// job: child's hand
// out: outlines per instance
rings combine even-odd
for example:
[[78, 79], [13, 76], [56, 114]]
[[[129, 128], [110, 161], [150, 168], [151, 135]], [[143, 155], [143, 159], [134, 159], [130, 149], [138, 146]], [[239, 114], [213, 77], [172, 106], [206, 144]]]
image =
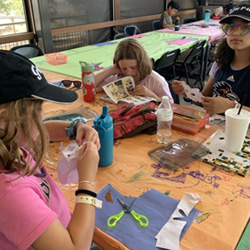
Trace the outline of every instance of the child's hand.
[[134, 90], [132, 91], [131, 92], [132, 95], [139, 96], [152, 97], [158, 99], [158, 96], [152, 91], [143, 85], [136, 85]]
[[89, 126], [83, 123], [77, 123], [76, 126], [76, 141], [79, 146], [83, 144], [85, 142], [89, 142], [89, 141], [93, 142], [96, 146], [99, 151], [100, 147], [100, 143], [98, 134], [96, 130]]
[[98, 168], [99, 156], [97, 147], [93, 142], [89, 141], [88, 142], [84, 142], [81, 149], [78, 152], [77, 163], [77, 167], [79, 178], [79, 180], [85, 180], [94, 181], [97, 171]]
[[203, 97], [202, 100], [202, 104], [204, 109], [208, 112], [212, 114], [216, 114], [224, 113], [227, 109], [232, 108], [234, 107], [234, 103], [233, 101], [228, 99], [229, 98], [219, 97]]
[[186, 82], [182, 81], [173, 80], [172, 83], [172, 87], [173, 91], [177, 94], [183, 94], [181, 95], [186, 96], [183, 85], [181, 84]]
[[118, 64], [117, 63], [115, 64], [111, 67], [112, 69], [112, 74], [115, 75], [117, 74], [118, 75], [122, 74], [122, 72]]

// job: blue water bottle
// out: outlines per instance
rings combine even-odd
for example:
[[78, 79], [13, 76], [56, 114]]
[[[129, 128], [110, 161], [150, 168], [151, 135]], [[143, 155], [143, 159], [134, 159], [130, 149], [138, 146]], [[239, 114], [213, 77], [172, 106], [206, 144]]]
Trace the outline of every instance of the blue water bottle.
[[103, 109], [102, 114], [94, 118], [94, 125], [93, 127], [95, 128], [99, 135], [100, 143], [101, 146], [99, 150], [99, 155], [100, 159], [99, 162], [99, 166], [104, 167], [109, 166], [113, 161], [113, 120], [111, 116], [109, 115], [107, 106], [103, 106]]
[[208, 26], [210, 19], [210, 11], [208, 8], [205, 12], [205, 24], [207, 24]]

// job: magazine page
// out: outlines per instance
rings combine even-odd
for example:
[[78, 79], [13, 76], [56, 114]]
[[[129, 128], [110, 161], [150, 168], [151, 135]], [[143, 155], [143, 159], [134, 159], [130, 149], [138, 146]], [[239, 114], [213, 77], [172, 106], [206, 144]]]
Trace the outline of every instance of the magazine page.
[[136, 105], [147, 103], [151, 101], [155, 101], [157, 100], [151, 97], [135, 96], [130, 95], [125, 98], [121, 99], [122, 102], [134, 103]]
[[106, 93], [110, 98], [113, 102], [117, 104], [120, 100], [130, 96], [129, 91], [133, 90], [135, 85], [134, 82], [133, 78], [131, 76], [127, 76], [122, 78], [121, 78], [113, 82], [106, 84], [103, 88]]

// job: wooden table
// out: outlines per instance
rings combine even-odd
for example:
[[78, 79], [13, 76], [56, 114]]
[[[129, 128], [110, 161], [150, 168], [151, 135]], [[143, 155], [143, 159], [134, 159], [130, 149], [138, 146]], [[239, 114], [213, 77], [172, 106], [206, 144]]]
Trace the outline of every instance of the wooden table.
[[[176, 173], [161, 167], [156, 167], [156, 163], [147, 155], [148, 151], [159, 146], [154, 135], [146, 135], [142, 134], [134, 137], [116, 141], [114, 145], [114, 159], [113, 164], [107, 167], [99, 167], [96, 179], [98, 191], [108, 184], [110, 184], [120, 193], [127, 196], [139, 196], [152, 188], [164, 193], [168, 191], [170, 196], [176, 199], [180, 200], [185, 192], [198, 193], [203, 200], [195, 206], [202, 212], [196, 221], [194, 221], [182, 239], [180, 244], [181, 250], [216, 250], [220, 249], [227, 250], [235, 249], [238, 242], [250, 216], [250, 178], [249, 174], [245, 177], [213, 167], [200, 161], [196, 161], [180, 169]], [[71, 212], [74, 206], [74, 192], [77, 188], [77, 184], [65, 185], [60, 185], [57, 177], [57, 162], [60, 157], [60, 142], [50, 143], [48, 155], [47, 153], [45, 160], [45, 165], [53, 177], [59, 185], [68, 201]], [[79, 89], [79, 98], [76, 103], [69, 105], [59, 105], [51, 103], [44, 103], [44, 109], [46, 117], [58, 114], [64, 111], [74, 110], [80, 107], [87, 107], [95, 111], [100, 115], [103, 104], [108, 105], [110, 109], [116, 107], [115, 105], [106, 103], [98, 99], [92, 103], [83, 103], [82, 93]], [[94, 237], [94, 242], [102, 249], [108, 250], [117, 249], [129, 249], [96, 227]], [[183, 138], [188, 138], [203, 143], [218, 127], [209, 125], [194, 136], [173, 130], [172, 140]], [[46, 79], [65, 78], [64, 76], [45, 71]], [[69, 141], [63, 143], [67, 145]]]

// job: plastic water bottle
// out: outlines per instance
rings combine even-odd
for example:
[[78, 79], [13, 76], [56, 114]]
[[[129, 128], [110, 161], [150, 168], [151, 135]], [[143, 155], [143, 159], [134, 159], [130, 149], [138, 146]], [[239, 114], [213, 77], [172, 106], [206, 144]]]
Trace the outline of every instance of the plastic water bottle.
[[82, 74], [82, 80], [83, 96], [83, 100], [86, 102], [91, 102], [95, 101], [95, 94], [96, 96], [95, 87], [95, 81], [93, 72], [94, 70], [94, 66], [85, 62], [80, 61], [81, 68]]
[[170, 139], [172, 134], [171, 127], [172, 122], [173, 118], [173, 110], [170, 102], [169, 101], [169, 97], [167, 96], [163, 96], [162, 99], [162, 101], [157, 110], [157, 139], [159, 143], [163, 143], [166, 144], [168, 143]]
[[180, 29], [180, 18], [178, 17], [176, 17], [175, 22], [175, 31], [179, 31]]
[[99, 162], [99, 166], [104, 167], [108, 166], [109, 165], [113, 162], [113, 120], [111, 116], [109, 115], [107, 106], [103, 106], [103, 109], [102, 114], [94, 118], [94, 127], [98, 133], [100, 141], [101, 146], [99, 150], [99, 155], [100, 159]]
[[205, 24], [208, 25], [210, 20], [210, 11], [208, 8], [205, 12]]

